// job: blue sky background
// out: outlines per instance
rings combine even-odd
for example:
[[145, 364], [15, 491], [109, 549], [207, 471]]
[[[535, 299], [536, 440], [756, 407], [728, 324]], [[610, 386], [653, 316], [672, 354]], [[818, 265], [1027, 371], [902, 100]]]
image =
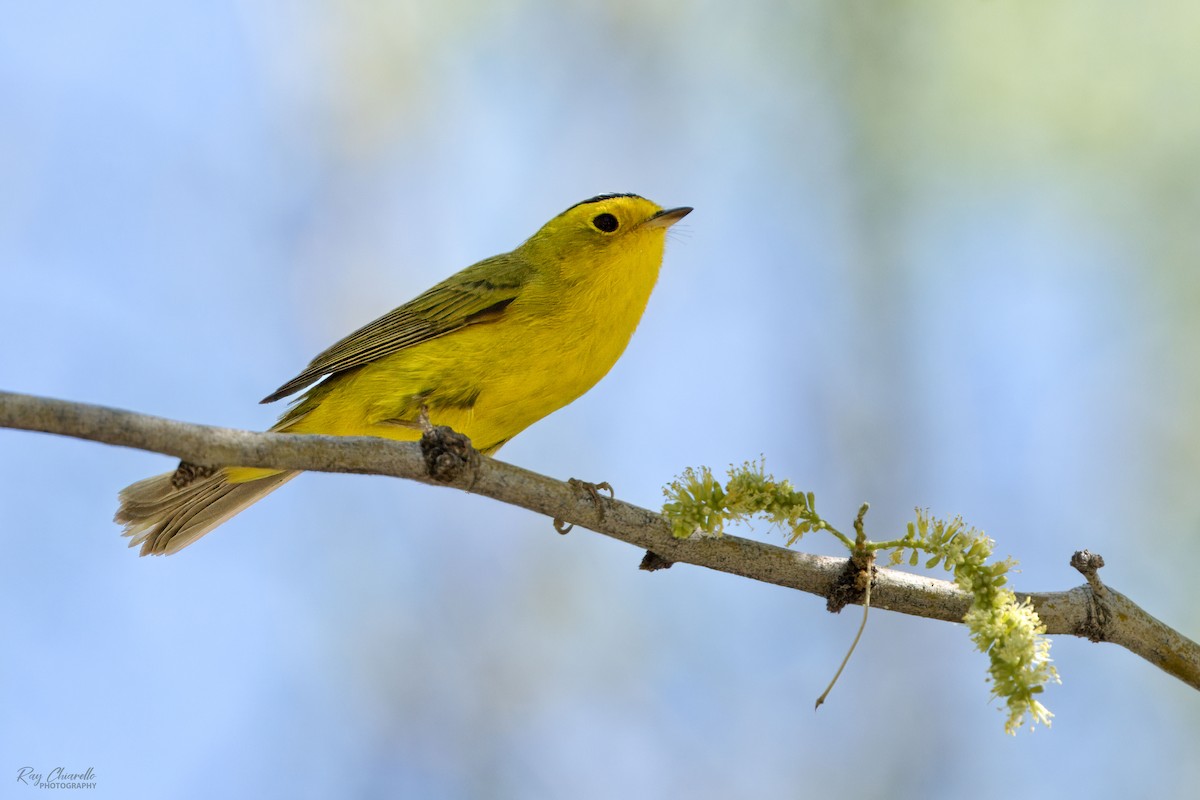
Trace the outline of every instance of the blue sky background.
[[[895, 536], [917, 505], [979, 525], [1023, 565], [1017, 589], [1064, 589], [1081, 582], [1066, 562], [1082, 546], [1106, 556], [1105, 579], [1184, 632], [1200, 631], [1194, 571], [1200, 525], [1200, 148], [1200, 11], [1184, 4], [1088, 2], [910, 4], [790, 3], [346, 3], [308, 2], [39, 2], [7, 9], [0, 40], [0, 387], [220, 425], [264, 429], [280, 410], [255, 403], [334, 340], [471, 262], [515, 246], [566, 205], [606, 190], [697, 208], [672, 237], [657, 292], [626, 355], [597, 389], [508, 444], [503, 459], [553, 476], [612, 481], [622, 499], [657, 508], [661, 486], [688, 465], [723, 466], [764, 455], [769, 469], [816, 493], [819, 509], [846, 527], [864, 500], [873, 537]], [[173, 465], [162, 456], [0, 430], [0, 533], [8, 567], [0, 588], [0, 797], [30, 794], [12, 780], [19, 767], [95, 769], [99, 797], [916, 797], [1183, 796], [1199, 782], [1200, 695], [1118, 648], [1059, 638], [1052, 650], [1064, 683], [1046, 692], [1054, 727], [1008, 738], [962, 627], [878, 612], [829, 703], [811, 708], [852, 638], [858, 614], [828, 615], [820, 599], [682, 565], [653, 575], [637, 571], [639, 551], [581, 530], [560, 538], [545, 519], [488, 500], [384, 478], [307, 474], [174, 558], [138, 560], [110, 521], [120, 487]], [[781, 542], [765, 525], [744, 533]], [[803, 549], [837, 552], [814, 536]]]

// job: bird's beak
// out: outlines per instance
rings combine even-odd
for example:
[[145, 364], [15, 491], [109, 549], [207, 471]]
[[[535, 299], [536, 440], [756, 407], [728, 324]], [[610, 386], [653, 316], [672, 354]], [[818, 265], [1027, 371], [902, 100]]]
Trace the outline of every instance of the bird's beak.
[[642, 223], [645, 226], [655, 228], [667, 228], [677, 222], [693, 210], [692, 207], [678, 207], [676, 208], [661, 210]]

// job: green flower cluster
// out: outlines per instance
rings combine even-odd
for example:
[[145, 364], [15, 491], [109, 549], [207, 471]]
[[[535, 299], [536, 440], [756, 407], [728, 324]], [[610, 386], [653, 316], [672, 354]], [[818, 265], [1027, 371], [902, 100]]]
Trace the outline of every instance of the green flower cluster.
[[1049, 656], [1050, 642], [1044, 635], [1045, 629], [1027, 597], [1020, 602], [1014, 593], [1006, 587], [1006, 573], [1017, 564], [1010, 559], [988, 564], [993, 548], [992, 540], [957, 517], [949, 522], [932, 517], [925, 511], [918, 509], [916, 523], [909, 523], [907, 535], [892, 553], [892, 563], [900, 563], [905, 549], [911, 549], [910, 565], [917, 563], [919, 551], [931, 554], [925, 565], [928, 569], [941, 562], [959, 587], [972, 595], [972, 606], [963, 619], [977, 648], [990, 658], [989, 672], [993, 695], [1004, 700], [1008, 711], [1005, 730], [1013, 735], [1028, 717], [1032, 718], [1030, 728], [1039, 723], [1049, 726], [1052, 715], [1037, 699], [1048, 682], [1060, 682]]
[[990, 658], [989, 674], [993, 695], [1003, 699], [1009, 712], [1004, 729], [1012, 735], [1031, 716], [1031, 727], [1037, 723], [1049, 725], [1052, 715], [1037, 699], [1046, 684], [1059, 679], [1049, 657], [1050, 641], [1044, 637], [1045, 629], [1028, 599], [1019, 602], [1013, 592], [1005, 587], [1007, 572], [1017, 565], [1011, 558], [988, 564], [993, 551], [993, 540], [956, 517], [948, 522], [933, 517], [918, 508], [916, 521], [908, 525], [907, 536], [893, 541], [855, 543], [816, 514], [814, 494], [797, 491], [788, 480], [779, 481], [765, 471], [763, 460], [729, 468], [727, 481], [721, 484], [707, 467], [688, 469], [664, 489], [663, 515], [670, 521], [674, 537], [685, 538], [697, 532], [720, 536], [727, 522], [740, 522], [758, 516], [786, 529], [790, 546], [806, 532], [825, 529], [854, 553], [858, 548], [873, 553], [891, 550], [890, 563], [898, 566], [911, 551], [908, 563], [916, 567], [924, 553], [926, 569], [942, 564], [960, 588], [972, 595], [972, 604], [964, 619], [976, 647]]
[[729, 480], [724, 484], [716, 480], [708, 467], [690, 468], [664, 489], [665, 502], [662, 513], [671, 521], [673, 535], [677, 538], [686, 538], [697, 532], [712, 535], [720, 535], [727, 521], [744, 521], [758, 515], [789, 530], [789, 546], [810, 530], [824, 529], [828, 526], [815, 512], [813, 494], [798, 492], [789, 481], [779, 481], [764, 471], [764, 463], [761, 459], [728, 469]]

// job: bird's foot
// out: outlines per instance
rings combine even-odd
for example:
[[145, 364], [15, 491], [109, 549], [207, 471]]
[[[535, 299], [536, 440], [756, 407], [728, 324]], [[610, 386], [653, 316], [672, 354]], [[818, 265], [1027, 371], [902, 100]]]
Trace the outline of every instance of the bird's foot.
[[[566, 483], [573, 488], [579, 490], [588, 497], [596, 508], [600, 519], [604, 519], [605, 511], [599, 491], [607, 491], [611, 499], [615, 496], [614, 489], [607, 481], [592, 483], [574, 478], [570, 478]], [[559, 518], [555, 518], [552, 522], [557, 533], [565, 535], [575, 526]]]

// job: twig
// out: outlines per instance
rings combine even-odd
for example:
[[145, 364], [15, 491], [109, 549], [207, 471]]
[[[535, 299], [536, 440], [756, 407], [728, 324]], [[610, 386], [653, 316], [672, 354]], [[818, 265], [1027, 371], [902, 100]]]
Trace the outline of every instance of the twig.
[[[666, 521], [657, 513], [608, 497], [596, 504], [565, 483], [485, 456], [438, 459], [438, 477], [431, 476], [420, 445], [369, 437], [344, 437], [258, 433], [192, 424], [104, 407], [0, 391], [0, 427], [57, 434], [171, 455], [197, 465], [221, 465], [387, 475], [470, 491], [613, 537], [655, 554], [658, 562], [688, 563], [826, 597], [846, 567], [846, 559], [812, 555], [730, 535], [712, 538], [674, 539]], [[1066, 634], [1119, 644], [1191, 686], [1200, 690], [1200, 645], [1154, 618], [1121, 593], [1105, 585], [1102, 598], [1090, 584], [1065, 591], [1017, 594], [1030, 597], [1049, 634]], [[871, 598], [874, 607], [927, 618], [956, 622], [966, 613], [971, 599], [950, 582], [889, 569], [877, 569]]]
[[[860, 580], [865, 584], [862, 593], [863, 612], [861, 621], [854, 638], [846, 654], [827, 687], [817, 699], [815, 703], [814, 710], [818, 709], [824, 703], [834, 687], [856, 648], [865, 629], [871, 604], [871, 586], [873, 582], [874, 558], [873, 554], [865, 554], [865, 567], [859, 571]], [[855, 526], [859, 533], [859, 542], [865, 542], [865, 537], [862, 533], [862, 520], [868, 507], [865, 503], [861, 508]], [[860, 551], [855, 557], [863, 555]]]

